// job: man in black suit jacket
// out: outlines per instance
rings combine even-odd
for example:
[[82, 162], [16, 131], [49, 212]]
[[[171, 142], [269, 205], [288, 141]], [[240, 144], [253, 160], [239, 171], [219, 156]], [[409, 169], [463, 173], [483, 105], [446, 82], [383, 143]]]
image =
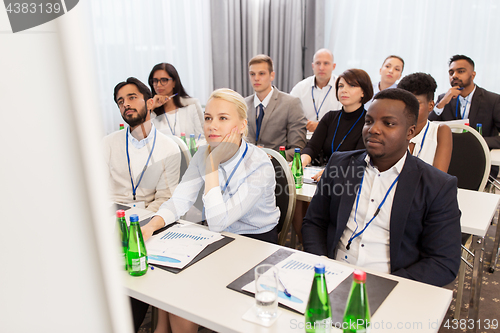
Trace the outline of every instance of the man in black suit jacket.
[[500, 95], [486, 90], [475, 85], [473, 81], [475, 77], [474, 64], [473, 60], [466, 56], [462, 55], [454, 55], [449, 62], [449, 76], [451, 87], [446, 93], [439, 96], [435, 109], [429, 115], [429, 120], [435, 120], [444, 121], [468, 118], [470, 126], [475, 128], [478, 123], [482, 123], [483, 136], [490, 149], [500, 149], [500, 136], [498, 136], [500, 128]]
[[406, 152], [408, 144], [414, 132], [419, 109], [418, 100], [410, 93], [397, 88], [384, 90], [377, 94], [366, 115], [363, 134], [366, 150], [360, 150], [333, 154], [322, 176], [303, 222], [302, 232], [305, 251], [321, 255], [438, 286], [446, 285], [455, 279], [460, 265], [460, 246], [461, 242], [460, 213], [457, 200], [457, 182], [455, 177], [446, 174]]

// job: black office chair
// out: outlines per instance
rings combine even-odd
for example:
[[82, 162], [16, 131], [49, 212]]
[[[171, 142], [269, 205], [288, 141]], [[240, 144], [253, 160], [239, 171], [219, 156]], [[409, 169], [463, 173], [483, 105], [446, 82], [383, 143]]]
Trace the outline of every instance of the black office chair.
[[270, 156], [275, 170], [276, 178], [276, 186], [275, 190], [276, 198], [276, 204], [280, 211], [280, 217], [278, 225], [278, 234], [279, 232], [278, 245], [285, 245], [287, 235], [292, 225], [292, 220], [295, 209], [296, 198], [295, 183], [289, 166], [286, 160], [277, 152], [271, 149], [261, 148]]
[[[483, 137], [474, 128], [461, 124], [448, 124], [452, 131], [453, 143], [453, 149], [448, 174], [456, 176], [458, 181], [458, 188], [479, 191], [483, 191], [487, 183], [491, 166], [489, 149]], [[466, 265], [472, 269], [473, 265], [468, 260], [474, 254], [469, 250], [471, 241], [471, 235], [462, 233], [462, 261], [459, 272], [459, 277], [454, 318], [459, 320], [463, 291]]]
[[[487, 183], [491, 166], [489, 149], [483, 137], [477, 131], [470, 127], [462, 124], [448, 124], [452, 130], [453, 142], [453, 148], [452, 155], [448, 171], [448, 174], [456, 176], [458, 180], [458, 187], [470, 190], [483, 191]], [[465, 129], [467, 132], [463, 132]]]

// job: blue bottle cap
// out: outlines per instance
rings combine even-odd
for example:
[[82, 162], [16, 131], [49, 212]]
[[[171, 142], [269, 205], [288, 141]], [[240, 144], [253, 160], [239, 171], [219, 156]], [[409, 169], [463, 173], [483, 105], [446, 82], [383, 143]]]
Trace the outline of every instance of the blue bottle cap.
[[324, 274], [325, 272], [325, 265], [323, 264], [316, 264], [314, 267], [315, 273], [318, 274]]
[[190, 138], [194, 138], [195, 135], [194, 134], [190, 134]]
[[132, 214], [130, 217], [130, 222], [138, 222], [139, 220], [139, 218], [137, 214]]
[[296, 153], [300, 153], [300, 148], [295, 148], [294, 152]]
[[482, 127], [482, 124], [481, 123], [477, 123], [477, 127]]

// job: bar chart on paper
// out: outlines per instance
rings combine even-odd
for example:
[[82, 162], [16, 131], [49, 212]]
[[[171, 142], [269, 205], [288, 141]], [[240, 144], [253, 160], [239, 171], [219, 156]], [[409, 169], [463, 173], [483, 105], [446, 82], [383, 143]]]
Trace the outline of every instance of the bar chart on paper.
[[[295, 270], [302, 270], [314, 272], [314, 265], [311, 265], [300, 261], [294, 260], [288, 260], [290, 261], [285, 261], [285, 262], [282, 268], [284, 269]], [[338, 275], [342, 273], [342, 269], [341, 271], [336, 271], [326, 270], [325, 272], [325, 276], [328, 275]]]
[[146, 242], [149, 263], [176, 268], [182, 268], [190, 262], [204, 249], [210, 244], [223, 238], [221, 234], [201, 228], [195, 225], [189, 226], [176, 225], [154, 236]]
[[[306, 308], [314, 274], [314, 266], [319, 263], [324, 264], [326, 281], [329, 293], [339, 285], [346, 278], [353, 272], [353, 268], [348, 267], [330, 260], [302, 253], [294, 253], [275, 265], [278, 269], [280, 278], [287, 287], [287, 290], [292, 296], [286, 296], [283, 291], [282, 285], [278, 293], [278, 299], [280, 303], [298, 311], [304, 313]], [[253, 281], [241, 289], [254, 293], [255, 291], [255, 282]]]
[[199, 235], [186, 233], [176, 232], [168, 232], [163, 236], [161, 238], [162, 240], [167, 239], [181, 239], [185, 238], [194, 240], [195, 241], [199, 241], [208, 240], [211, 238]]

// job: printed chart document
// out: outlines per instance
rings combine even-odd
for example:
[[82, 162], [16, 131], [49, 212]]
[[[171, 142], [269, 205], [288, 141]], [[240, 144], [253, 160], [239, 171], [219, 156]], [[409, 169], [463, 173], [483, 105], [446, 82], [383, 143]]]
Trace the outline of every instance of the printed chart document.
[[305, 167], [304, 169], [303, 182], [309, 184], [313, 184], [318, 183], [312, 179], [313, 176], [324, 169], [324, 167], [319, 167], [311, 166], [309, 167]]
[[182, 269], [189, 263], [204, 249], [210, 244], [224, 238], [220, 233], [210, 231], [195, 225], [187, 225], [177, 224], [150, 238], [146, 243], [149, 263]]
[[[311, 288], [314, 275], [314, 266], [319, 263], [325, 264], [325, 274], [328, 293], [332, 291], [345, 279], [352, 273], [354, 269], [319, 257], [314, 257], [300, 253], [295, 253], [275, 265], [278, 269], [280, 278], [291, 295], [291, 297], [286, 296], [283, 291], [284, 289], [282, 285], [279, 286], [278, 299], [279, 303], [287, 306], [301, 313], [305, 312]], [[241, 289], [250, 292], [255, 293], [255, 281], [252, 281]]]

